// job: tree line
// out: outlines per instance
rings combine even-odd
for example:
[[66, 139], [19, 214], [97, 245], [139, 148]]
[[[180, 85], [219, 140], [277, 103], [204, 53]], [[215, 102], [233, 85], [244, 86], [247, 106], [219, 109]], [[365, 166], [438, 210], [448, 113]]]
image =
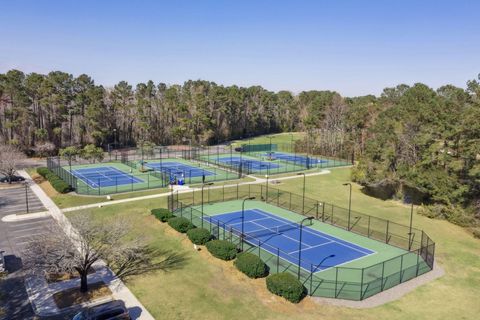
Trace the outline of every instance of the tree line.
[[0, 75], [0, 141], [17, 146], [27, 153], [44, 155], [57, 152], [60, 148], [91, 145], [107, 149], [120, 146], [164, 145], [186, 143], [205, 145], [264, 134], [292, 131], [307, 131], [306, 138], [295, 145], [298, 151], [335, 156], [353, 155], [358, 162], [353, 171], [352, 179], [364, 185], [366, 191], [382, 198], [401, 197], [426, 204], [425, 214], [442, 217], [462, 225], [475, 225], [480, 218], [480, 86], [477, 80], [468, 81], [466, 89], [446, 85], [435, 90], [423, 84], [403, 85], [384, 89], [380, 96], [344, 97], [334, 91], [306, 91], [295, 94], [288, 91], [271, 92], [259, 86], [248, 87], [224, 86], [207, 81], [188, 81], [181, 85], [156, 84], [150, 81], [133, 86], [124, 80], [110, 88], [97, 85], [89, 75], [74, 76], [65, 72], [55, 71], [45, 75], [12, 70]]

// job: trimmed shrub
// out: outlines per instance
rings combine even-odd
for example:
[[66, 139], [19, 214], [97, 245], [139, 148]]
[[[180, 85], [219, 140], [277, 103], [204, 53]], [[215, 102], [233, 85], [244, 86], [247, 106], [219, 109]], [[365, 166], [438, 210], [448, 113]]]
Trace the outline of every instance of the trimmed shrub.
[[297, 303], [302, 300], [306, 293], [306, 289], [298, 279], [293, 275], [289, 273], [284, 272], [284, 273], [273, 274], [266, 278], [267, 289], [271, 292], [279, 296], [281, 296], [293, 303]]
[[259, 257], [251, 253], [245, 252], [239, 254], [236, 259], [234, 263], [237, 269], [246, 275], [251, 278], [258, 278], [265, 277], [268, 273], [268, 267]]
[[191, 229], [187, 231], [187, 235], [190, 240], [195, 244], [200, 245], [204, 245], [209, 241], [212, 239], [212, 235], [210, 234], [209, 230], [202, 228], [194, 228], [196, 229]]
[[215, 257], [226, 261], [231, 260], [235, 258], [237, 253], [237, 249], [236, 246], [228, 241], [224, 240], [213, 240], [206, 243], [206, 246], [209, 252]]
[[168, 219], [168, 223], [171, 227], [177, 231], [183, 233], [185, 233], [189, 230], [195, 228], [195, 226], [187, 219], [183, 217], [175, 217]]
[[157, 209], [152, 209], [151, 212], [156, 218], [162, 222], [167, 222], [169, 219], [174, 217], [173, 213], [169, 210], [164, 208], [159, 208]]
[[43, 177], [44, 178], [46, 178], [47, 174], [49, 174], [51, 172], [48, 168], [44, 167], [40, 167], [36, 169], [37, 173]]
[[48, 168], [44, 167], [39, 167], [36, 172], [49, 181], [52, 186], [57, 192], [62, 193], [66, 193], [72, 190], [69, 184], [63, 180], [50, 170]]

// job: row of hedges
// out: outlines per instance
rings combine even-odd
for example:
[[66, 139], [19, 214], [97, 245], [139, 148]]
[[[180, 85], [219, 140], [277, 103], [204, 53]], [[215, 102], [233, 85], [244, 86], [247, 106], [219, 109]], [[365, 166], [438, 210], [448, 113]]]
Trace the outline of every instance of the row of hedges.
[[37, 173], [50, 182], [50, 183], [55, 190], [60, 193], [66, 193], [71, 191], [72, 190], [69, 184], [67, 183], [59, 177], [49, 169], [45, 167], [39, 167], [41, 168], [37, 168]]
[[[187, 233], [188, 238], [195, 244], [200, 245], [206, 245], [207, 250], [215, 257], [227, 261], [235, 259], [234, 266], [240, 271], [251, 278], [261, 278], [267, 276], [269, 271], [268, 266], [256, 255], [248, 252], [238, 253], [236, 245], [226, 240], [214, 240], [208, 229], [200, 228], [196, 228], [188, 219], [181, 217], [175, 217], [168, 209], [154, 209], [150, 212], [158, 219], [163, 222], [167, 222], [174, 229], [182, 233]], [[266, 280], [267, 288], [272, 293], [280, 296], [294, 303], [298, 303], [306, 295], [306, 290], [302, 283], [293, 275], [289, 273], [279, 273], [268, 276]]]

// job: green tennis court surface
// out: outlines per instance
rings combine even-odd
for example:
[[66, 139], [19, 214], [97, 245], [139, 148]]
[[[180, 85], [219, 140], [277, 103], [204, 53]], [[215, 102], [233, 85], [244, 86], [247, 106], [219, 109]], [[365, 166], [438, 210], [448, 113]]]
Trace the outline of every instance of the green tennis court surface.
[[[275, 227], [272, 221], [276, 220], [284, 222], [298, 223], [304, 216], [282, 208], [260, 201], [247, 201], [245, 208], [247, 212], [262, 212], [268, 220], [267, 225], [246, 227], [255, 235], [260, 235], [254, 239], [245, 232], [244, 250], [257, 254], [269, 266], [271, 274], [286, 271], [296, 275], [300, 266], [301, 279], [310, 295], [316, 296], [342, 298], [353, 300], [360, 300], [387, 289], [407, 280], [429, 271], [428, 265], [415, 253], [315, 220], [308, 228], [308, 232], [315, 235], [308, 241], [323, 238], [335, 243], [326, 247], [322, 251], [322, 246], [312, 247], [302, 246], [303, 253], [310, 251], [307, 258], [297, 259], [293, 245], [298, 245], [298, 235], [291, 236], [296, 232], [289, 228], [285, 233], [280, 232], [274, 236], [276, 240], [265, 241], [263, 232], [257, 234], [258, 228], [264, 228]], [[242, 199], [208, 204], [204, 204], [203, 209], [204, 214], [203, 226], [209, 229], [217, 238], [228, 240], [240, 244], [240, 235], [238, 231], [238, 213], [242, 207]], [[188, 218], [197, 226], [202, 226], [201, 206], [183, 207], [178, 214]], [[320, 268], [315, 267], [331, 254], [336, 256]], [[254, 216], [244, 219], [255, 219], [263, 218]], [[287, 250], [291, 253], [288, 257], [283, 253]], [[350, 244], [350, 248], [345, 250], [345, 244]], [[234, 225], [237, 230], [231, 230]], [[287, 242], [286, 237], [290, 238]]]

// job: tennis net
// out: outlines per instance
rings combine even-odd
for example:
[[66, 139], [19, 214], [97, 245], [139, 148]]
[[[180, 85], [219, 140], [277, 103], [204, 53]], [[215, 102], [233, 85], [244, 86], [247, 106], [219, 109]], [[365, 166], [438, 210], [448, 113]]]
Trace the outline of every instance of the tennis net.
[[[279, 235], [293, 229], [299, 229], [300, 227], [300, 223], [302, 222], [290, 222], [292, 223], [287, 223], [269, 228], [261, 226], [264, 228], [259, 230], [243, 232], [245, 236], [251, 238], [259, 238], [264, 236], [275, 235]], [[313, 220], [308, 220], [303, 223], [303, 226], [309, 226], [313, 224]], [[238, 233], [241, 234], [241, 232]]]

